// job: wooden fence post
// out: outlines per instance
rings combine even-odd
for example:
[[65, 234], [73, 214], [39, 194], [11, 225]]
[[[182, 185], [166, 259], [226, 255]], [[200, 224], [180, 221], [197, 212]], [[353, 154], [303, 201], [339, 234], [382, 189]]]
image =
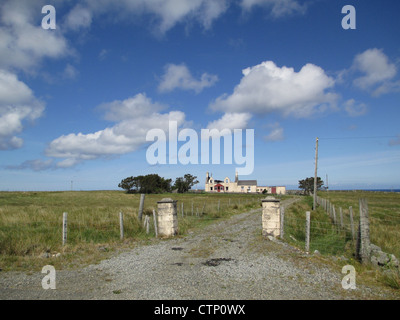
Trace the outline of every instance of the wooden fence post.
[[67, 214], [68, 216], [67, 212], [64, 212], [63, 215], [63, 225], [62, 234], [63, 232], [62, 239], [62, 244], [65, 245], [67, 241]]
[[333, 222], [335, 226], [337, 222], [336, 219], [336, 215], [335, 206], [334, 205], [332, 206], [333, 210], [332, 212], [333, 216]]
[[284, 222], [285, 208], [282, 206], [280, 209], [280, 235], [281, 239], [284, 239]]
[[350, 221], [351, 227], [352, 239], [355, 240], [355, 235], [354, 224], [353, 213], [353, 209], [351, 205], [349, 208]]
[[149, 234], [149, 229], [150, 221], [149, 223], [150, 218], [147, 214], [145, 217], [146, 229], [146, 234]]
[[138, 217], [141, 222], [142, 219], [143, 210], [144, 206], [145, 194], [141, 194], [139, 208], [139, 212]]
[[306, 253], [309, 253], [310, 249], [310, 213], [308, 210], [306, 213], [306, 234], [305, 249]]
[[343, 212], [341, 207], [339, 207], [340, 221], [340, 225], [343, 230], [344, 225], [343, 224]]
[[124, 237], [124, 233], [123, 218], [123, 213], [121, 212], [119, 213], [120, 229], [120, 238], [122, 241]]
[[157, 224], [156, 213], [154, 209], [153, 210], [153, 219], [155, 231], [155, 233], [156, 239], [158, 236], [158, 231]]

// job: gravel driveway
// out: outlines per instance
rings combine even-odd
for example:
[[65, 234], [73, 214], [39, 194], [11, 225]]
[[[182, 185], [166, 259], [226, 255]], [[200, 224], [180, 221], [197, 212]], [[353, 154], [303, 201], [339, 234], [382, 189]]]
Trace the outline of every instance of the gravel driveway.
[[[77, 270], [61, 270], [56, 273], [56, 290], [43, 290], [41, 284], [44, 274], [38, 273], [31, 274], [10, 272], [0, 274], [0, 299], [159, 299], [174, 300], [211, 299], [219, 300], [314, 299], [381, 299], [394, 298], [392, 291], [377, 287], [357, 285], [356, 290], [344, 290], [341, 285], [343, 275], [339, 267], [333, 267], [323, 263], [314, 257], [306, 255], [282, 242], [265, 240], [261, 236], [261, 208], [234, 216], [227, 220], [219, 220], [201, 229], [196, 230], [185, 237], [166, 240], [155, 240], [149, 245], [142, 245], [96, 264]], [[281, 202], [285, 206], [290, 205], [293, 199]]]

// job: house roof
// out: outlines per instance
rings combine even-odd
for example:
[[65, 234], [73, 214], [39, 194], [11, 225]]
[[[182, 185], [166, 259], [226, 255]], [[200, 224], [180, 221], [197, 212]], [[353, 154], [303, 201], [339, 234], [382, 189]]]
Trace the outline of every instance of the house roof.
[[257, 180], [239, 180], [238, 183], [239, 186], [246, 185], [257, 186]]

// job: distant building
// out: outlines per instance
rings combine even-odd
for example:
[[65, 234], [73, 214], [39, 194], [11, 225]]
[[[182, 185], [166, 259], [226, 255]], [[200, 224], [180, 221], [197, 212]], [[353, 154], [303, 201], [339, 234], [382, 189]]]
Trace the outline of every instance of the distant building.
[[281, 186], [267, 187], [261, 187], [257, 186], [257, 180], [239, 180], [237, 171], [233, 182], [227, 176], [222, 180], [214, 179], [207, 171], [206, 175], [205, 190], [207, 192], [237, 193], [262, 193], [265, 189], [267, 193], [274, 194], [286, 194], [286, 187]]

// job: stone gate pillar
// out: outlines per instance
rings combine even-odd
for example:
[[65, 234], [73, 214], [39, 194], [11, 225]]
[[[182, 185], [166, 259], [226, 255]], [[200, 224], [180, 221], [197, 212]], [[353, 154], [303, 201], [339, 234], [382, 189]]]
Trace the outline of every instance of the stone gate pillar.
[[272, 236], [276, 238], [281, 236], [280, 235], [280, 200], [270, 196], [262, 200], [262, 233], [264, 237]]
[[170, 198], [165, 198], [158, 202], [157, 201], [158, 211], [157, 219], [158, 231], [158, 235], [161, 237], [170, 237], [174, 236], [178, 233], [177, 210], [177, 201], [175, 201]]

